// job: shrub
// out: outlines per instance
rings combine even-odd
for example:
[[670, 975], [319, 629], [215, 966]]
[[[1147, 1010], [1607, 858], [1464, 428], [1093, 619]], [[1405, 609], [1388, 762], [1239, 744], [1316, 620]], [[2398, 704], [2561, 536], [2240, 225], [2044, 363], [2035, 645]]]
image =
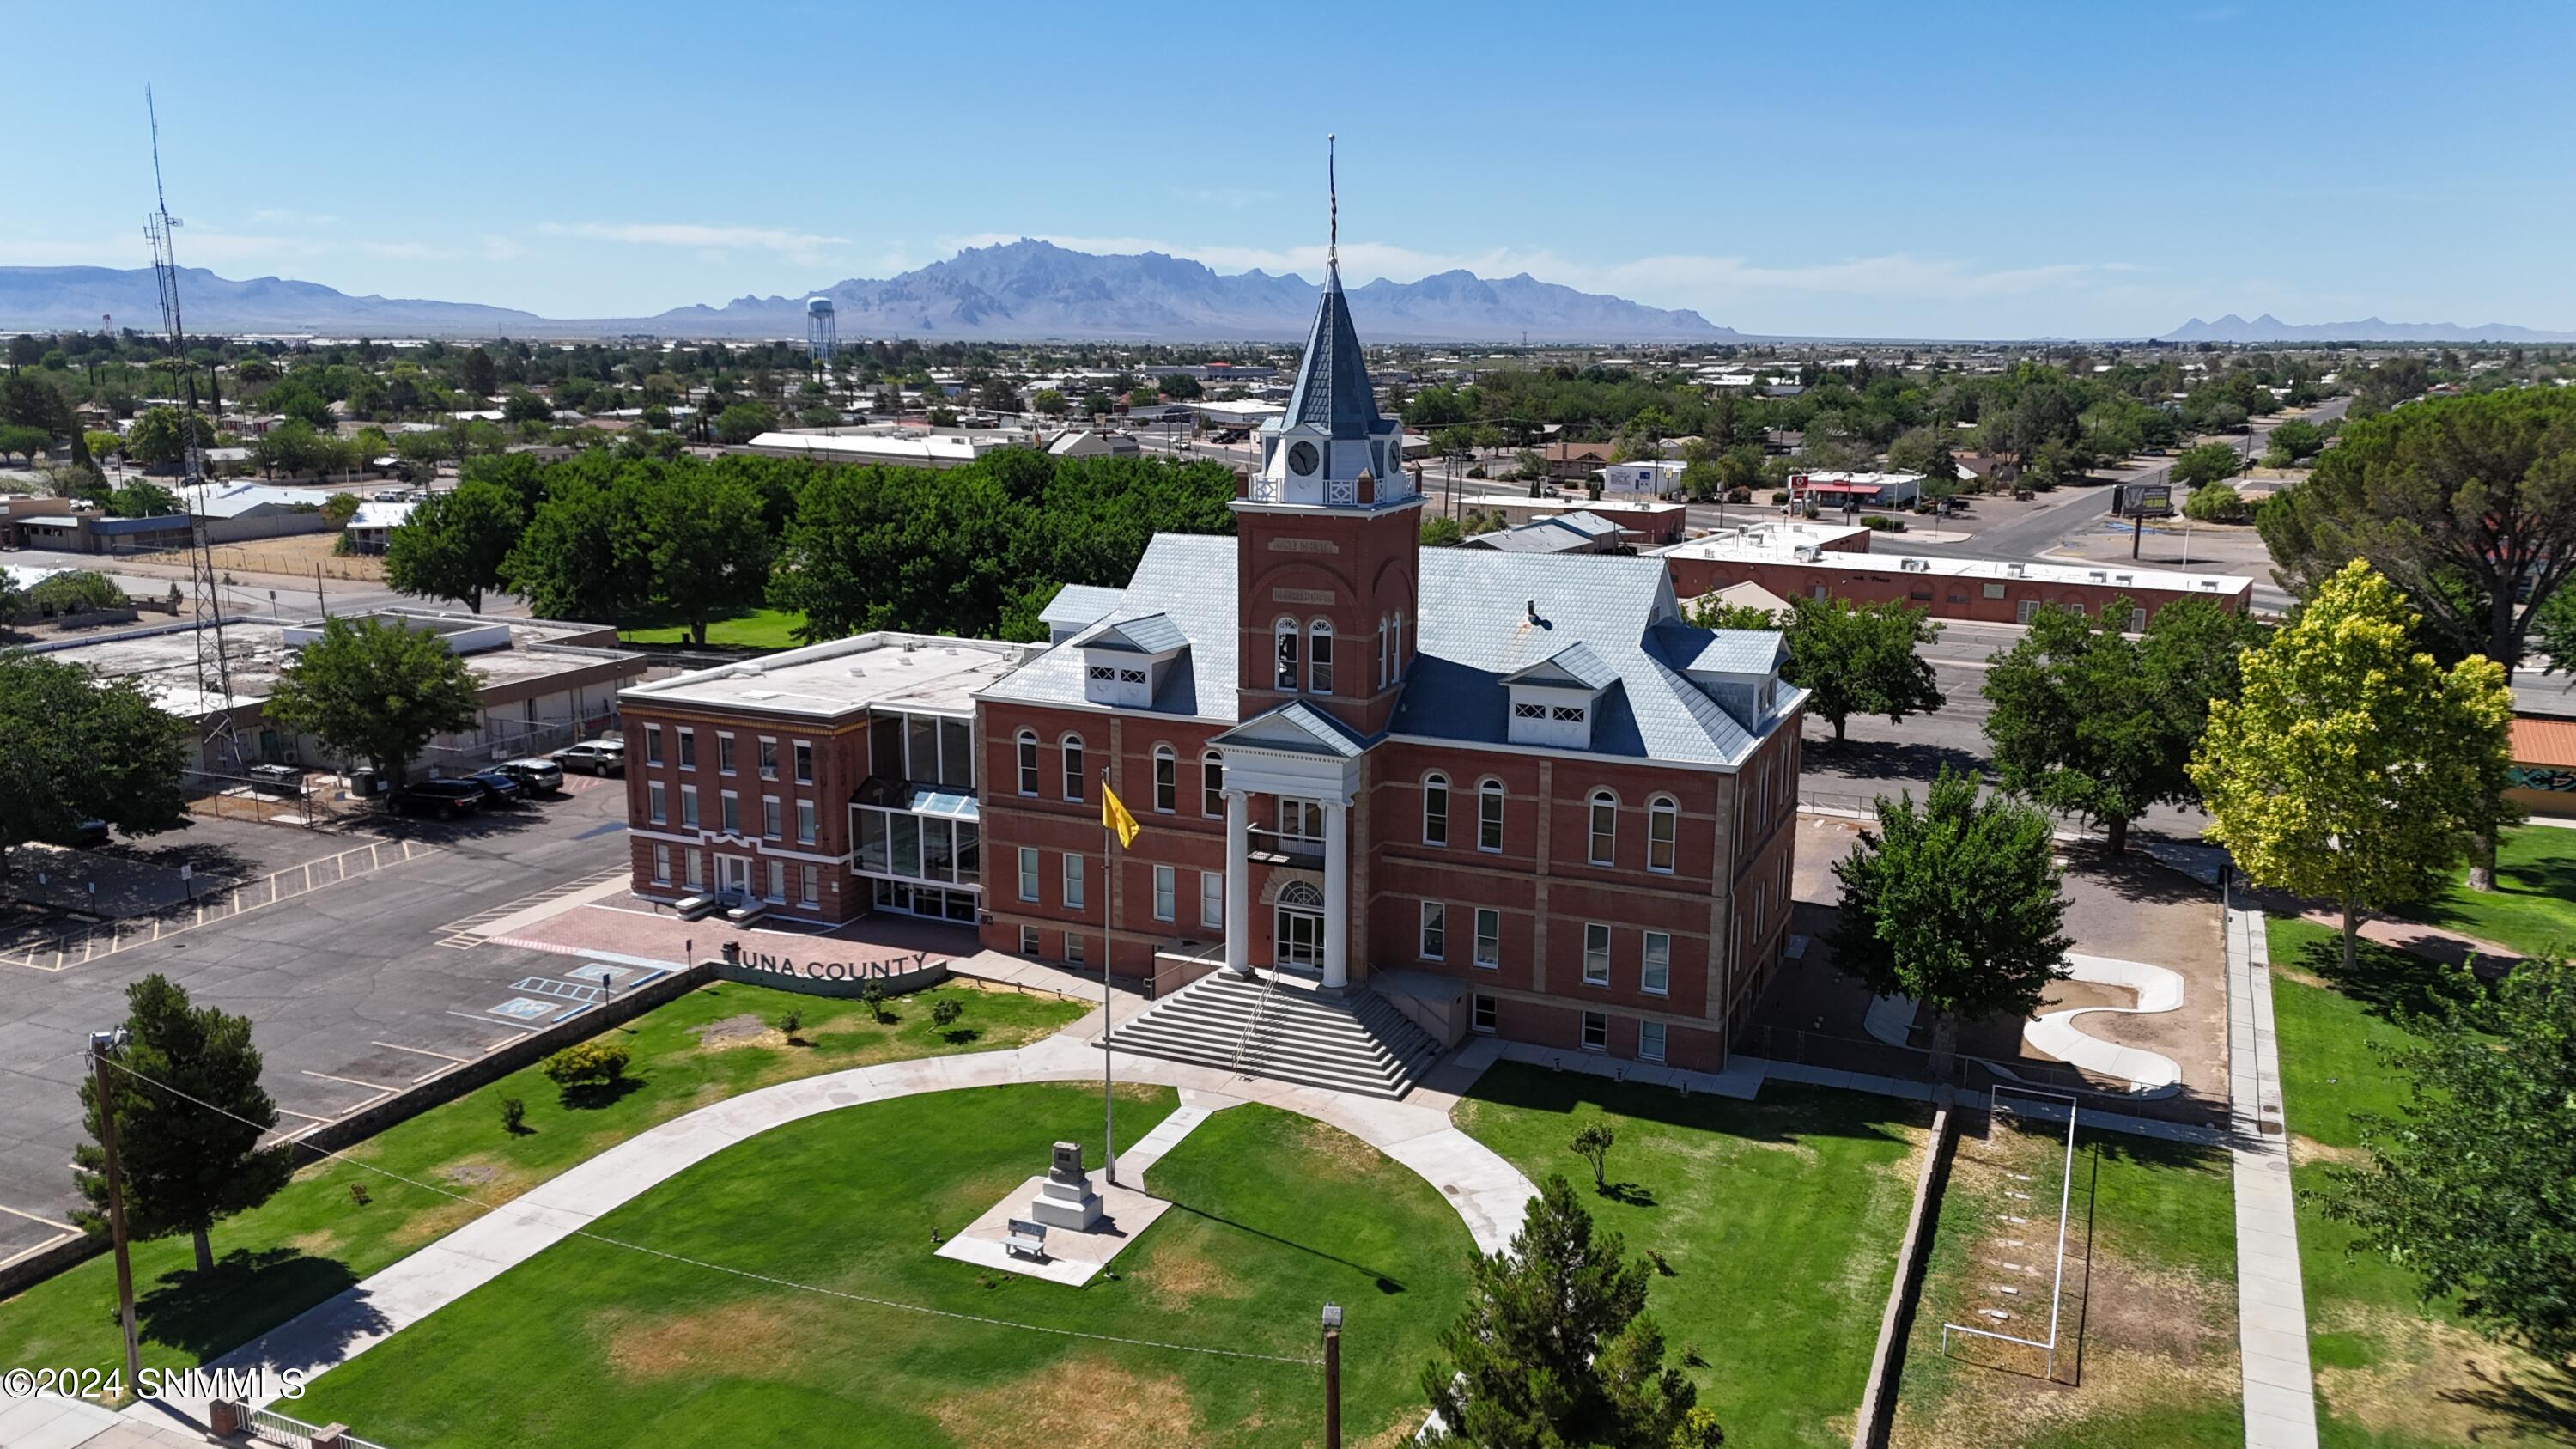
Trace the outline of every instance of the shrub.
[[1860, 515], [1859, 524], [1866, 528], [1878, 531], [1902, 531], [1905, 527], [1904, 521], [1900, 518], [1874, 514]]
[[802, 1023], [801, 1010], [791, 1009], [782, 1014], [777, 1023], [778, 1029], [786, 1040], [793, 1044], [797, 1039]]
[[954, 997], [941, 997], [933, 1002], [931, 1010], [931, 1020], [936, 1027], [945, 1028], [952, 1026], [962, 1014], [964, 1007], [963, 1001]]
[[1725, 501], [1732, 504], [1748, 504], [1751, 500], [1751, 489], [1739, 486], [1728, 490], [1725, 495]]
[[590, 1041], [567, 1047], [546, 1058], [541, 1068], [545, 1076], [562, 1088], [568, 1089], [613, 1084], [621, 1079], [632, 1057], [627, 1047], [616, 1042]]
[[505, 1097], [500, 1102], [501, 1118], [506, 1132], [516, 1136], [524, 1132], [525, 1106], [523, 1100], [516, 1097]]
[[1789, 501], [1789, 494], [1787, 490], [1774, 490], [1770, 496], [1770, 502], [1776, 505], [1786, 505]]
[[2206, 484], [2193, 490], [2187, 498], [2184, 509], [2186, 516], [2196, 521], [2220, 523], [2236, 523], [2245, 521], [2250, 514], [2250, 508], [2236, 488], [2227, 482], [2221, 481]]
[[1488, 477], [1487, 471], [1482, 464], [1471, 465], [1465, 476], [1472, 479], [1483, 479]]
[[881, 983], [871, 978], [865, 985], [862, 992], [862, 999], [873, 1020], [883, 1024], [889, 1016], [884, 1007], [886, 994]]

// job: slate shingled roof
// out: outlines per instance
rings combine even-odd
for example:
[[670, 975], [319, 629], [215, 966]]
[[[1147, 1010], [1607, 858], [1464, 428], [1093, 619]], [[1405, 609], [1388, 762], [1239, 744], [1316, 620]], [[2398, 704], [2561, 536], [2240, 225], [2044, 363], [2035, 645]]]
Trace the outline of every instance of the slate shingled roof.
[[[1757, 673], [1779, 649], [1779, 635], [1758, 631], [1711, 631], [1682, 624], [1664, 565], [1651, 558], [1526, 556], [1430, 548], [1420, 553], [1421, 604], [1417, 658], [1390, 724], [1390, 733], [1497, 745], [1508, 743], [1509, 676], [1529, 666], [1570, 659], [1607, 683], [1596, 704], [1592, 753], [1699, 764], [1734, 764], [1801, 695], [1785, 685], [1769, 718], [1739, 721], [1684, 675], [1685, 668]], [[1111, 621], [1162, 615], [1190, 641], [1155, 697], [1155, 711], [1232, 723], [1238, 719], [1235, 542], [1231, 536], [1156, 535]], [[1081, 648], [1069, 640], [979, 693], [994, 701], [1081, 705], [1085, 702]]]
[[1150, 655], [1159, 655], [1187, 647], [1191, 641], [1186, 633], [1164, 613], [1156, 613], [1102, 620], [1067, 641], [1071, 647], [1114, 650]]
[[1268, 711], [1211, 738], [1212, 745], [1240, 744], [1252, 748], [1283, 750], [1342, 758], [1355, 758], [1367, 749], [1369, 741], [1335, 718], [1304, 701], [1295, 701]]
[[1336, 268], [1330, 268], [1291, 398], [1280, 425], [1304, 424], [1324, 427], [1334, 439], [1363, 440], [1390, 430], [1377, 413], [1369, 377]]
[[1118, 607], [1124, 596], [1122, 589], [1076, 584], [1063, 585], [1040, 613], [1039, 619], [1053, 628], [1079, 629], [1104, 617]]
[[[1111, 622], [1162, 614], [1191, 646], [1167, 670], [1152, 705], [1156, 712], [1230, 722], [1236, 720], [1236, 557], [1233, 537], [1157, 534], [1106, 619]], [[1084, 705], [1085, 675], [1080, 646], [1069, 640], [1042, 653], [1019, 670], [979, 692], [979, 697], [1000, 701]]]

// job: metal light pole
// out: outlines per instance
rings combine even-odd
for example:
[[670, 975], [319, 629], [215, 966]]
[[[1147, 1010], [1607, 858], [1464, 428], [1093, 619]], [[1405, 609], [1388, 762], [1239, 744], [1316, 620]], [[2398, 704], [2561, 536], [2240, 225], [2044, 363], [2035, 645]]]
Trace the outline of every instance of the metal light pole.
[[1344, 1309], [1329, 1300], [1322, 1308], [1321, 1320], [1323, 1333], [1325, 1384], [1325, 1449], [1341, 1449], [1340, 1380], [1340, 1343]]
[[100, 1137], [108, 1188], [111, 1233], [116, 1272], [120, 1322], [129, 1392], [140, 1393], [140, 1369], [133, 1287], [114, 1105], [109, 1086], [109, 1053], [122, 1050], [129, 1039], [128, 1031], [121, 1026], [112, 1031], [91, 1033], [90, 1046]]

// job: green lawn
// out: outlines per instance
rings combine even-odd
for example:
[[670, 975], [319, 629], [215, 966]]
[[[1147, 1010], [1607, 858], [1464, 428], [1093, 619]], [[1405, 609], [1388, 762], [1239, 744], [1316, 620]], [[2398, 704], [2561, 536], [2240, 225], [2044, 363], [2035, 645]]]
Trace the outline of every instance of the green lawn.
[[1618, 1133], [1608, 1175], [1622, 1197], [1585, 1196], [1601, 1225], [1624, 1234], [1630, 1253], [1660, 1250], [1674, 1273], [1654, 1280], [1649, 1306], [1676, 1356], [1694, 1346], [1705, 1361], [1688, 1369], [1734, 1445], [1837, 1446], [1848, 1444], [1908, 1208], [1928, 1112], [1906, 1102], [1820, 1089], [1772, 1086], [1753, 1104], [1505, 1063], [1490, 1069], [1454, 1113], [1458, 1125], [1517, 1164], [1534, 1182], [1556, 1173], [1585, 1185], [1589, 1170], [1566, 1146], [1579, 1123], [1606, 1118]]
[[[2008, 1449], [2215, 1449], [2243, 1442], [2236, 1332], [2230, 1159], [2218, 1150], [2079, 1129], [2071, 1184], [2066, 1184], [2062, 1126], [1992, 1127], [1973, 1112], [1964, 1121], [1908, 1346], [1892, 1443], [1901, 1448], [1971, 1443]], [[1987, 1341], [1954, 1338], [1952, 1354], [1942, 1353], [1943, 1322], [1969, 1324], [2045, 1341], [2061, 1187], [2068, 1205], [2067, 1262], [2054, 1386], [2043, 1352]], [[1980, 1315], [1988, 1306], [2016, 1314], [2000, 1323]], [[2019, 1287], [2018, 1296], [1994, 1291], [1999, 1282]]]
[[[605, 1034], [632, 1050], [631, 1089], [605, 1103], [569, 1107], [533, 1066], [392, 1127], [349, 1152], [356, 1160], [490, 1202], [515, 1196], [658, 1122], [769, 1083], [878, 1061], [1020, 1045], [1055, 1031], [1083, 1008], [1057, 999], [950, 987], [889, 1002], [892, 1024], [872, 1023], [863, 1005], [729, 983], [699, 989]], [[180, 1367], [217, 1355], [348, 1287], [479, 1215], [481, 1208], [338, 1161], [326, 1160], [306, 1168], [269, 1203], [216, 1225], [214, 1272], [198, 1275], [184, 1237], [137, 1244], [133, 1256], [144, 1363]], [[0, 1304], [0, 1364], [105, 1364], [117, 1359], [112, 1258], [102, 1253]], [[930, 1024], [930, 1003], [945, 994], [966, 1002], [955, 1042]], [[526, 1103], [525, 1132], [505, 1132], [498, 1104], [509, 1096]], [[789, 1045], [771, 1026], [789, 1008], [804, 1014], [798, 1045]]]
[[2576, 829], [2528, 825], [2505, 832], [2498, 844], [2497, 891], [2476, 893], [2457, 883], [2441, 900], [2409, 915], [2414, 919], [2457, 930], [2532, 955], [2554, 950], [2576, 955]]
[[[802, 643], [794, 633], [806, 623], [802, 612], [762, 608], [710, 622], [705, 643], [709, 645], [754, 648], [790, 648]], [[631, 643], [679, 644], [692, 642], [685, 623], [669, 623], [656, 619], [640, 619], [620, 626], [620, 640]]]
[[2364, 943], [2354, 973], [2341, 970], [2338, 933], [2317, 923], [2272, 918], [2269, 939], [2284, 1110], [2292, 1141], [2294, 1183], [2302, 1195], [2297, 1217], [2324, 1449], [2427, 1449], [2464, 1443], [2561, 1443], [2569, 1424], [2541, 1428], [2513, 1408], [2512, 1384], [2563, 1397], [2574, 1387], [2527, 1355], [2489, 1343], [2464, 1325], [2447, 1304], [2422, 1304], [2412, 1275], [2378, 1256], [2351, 1256], [2352, 1231], [2327, 1219], [2309, 1195], [2328, 1186], [2327, 1167], [2357, 1158], [2356, 1112], [2395, 1116], [2408, 1095], [2404, 1083], [2382, 1067], [2365, 1042], [2401, 1045], [2411, 1038], [2392, 1018], [2427, 1007], [2446, 983], [2436, 967], [2404, 953]]
[[[581, 1239], [562, 1242], [319, 1380], [297, 1417], [348, 1422], [368, 1438], [404, 1446], [711, 1444], [932, 1446], [1301, 1445], [1319, 1438], [1320, 1368], [1081, 1338], [908, 1311], [901, 1304], [1071, 1331], [1309, 1359], [1318, 1354], [1318, 1308], [1329, 1299], [1345, 1305], [1344, 1414], [1351, 1441], [1389, 1443], [1422, 1422], [1419, 1372], [1462, 1303], [1473, 1241], [1437, 1189], [1338, 1130], [1275, 1109], [1247, 1104], [1216, 1113], [1148, 1174], [1147, 1188], [1176, 1204], [1094, 1282], [1077, 1290], [934, 1257], [929, 1232], [958, 1230], [1045, 1162], [1050, 1140], [1098, 1141], [1097, 1087], [1019, 1084], [897, 1099], [804, 1118], [727, 1149], [644, 1194], [594, 1225], [605, 1236], [880, 1303], [778, 1286]], [[1176, 1105], [1169, 1088], [1136, 1088], [1122, 1106], [1120, 1135], [1133, 1141]]]

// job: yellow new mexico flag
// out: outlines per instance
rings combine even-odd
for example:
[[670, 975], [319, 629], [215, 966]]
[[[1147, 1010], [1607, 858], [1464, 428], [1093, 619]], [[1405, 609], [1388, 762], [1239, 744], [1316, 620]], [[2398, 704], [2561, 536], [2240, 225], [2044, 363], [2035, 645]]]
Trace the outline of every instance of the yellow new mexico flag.
[[1121, 848], [1129, 847], [1141, 829], [1138, 822], [1103, 780], [1101, 822], [1105, 828], [1116, 832]]

